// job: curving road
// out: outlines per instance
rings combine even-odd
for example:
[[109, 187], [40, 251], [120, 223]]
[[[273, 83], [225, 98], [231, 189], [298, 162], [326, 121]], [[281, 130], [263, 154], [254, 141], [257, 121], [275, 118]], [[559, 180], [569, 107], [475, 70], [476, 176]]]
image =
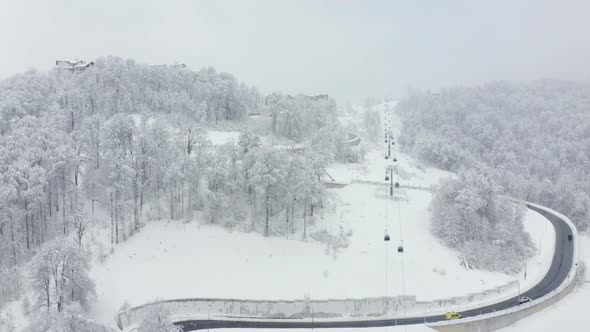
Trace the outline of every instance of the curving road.
[[[258, 321], [254, 318], [250, 320], [245, 319], [235, 320], [190, 320], [175, 322], [176, 325], [182, 327], [184, 332], [204, 329], [227, 328], [348, 328], [393, 326], [398, 325], [421, 324], [427, 322], [445, 321], [443, 314], [434, 316], [400, 319], [367, 320], [318, 322], [288, 321], [283, 320], [274, 322], [269, 320], [263, 321]], [[536, 211], [548, 219], [554, 225], [556, 236], [555, 251], [549, 271], [541, 281], [528, 291], [520, 295], [535, 299], [543, 296], [555, 289], [567, 278], [572, 266], [574, 250], [574, 241], [569, 241], [570, 228], [565, 222], [552, 214], [532, 206], [527, 206], [532, 210]], [[464, 318], [501, 310], [518, 305], [518, 296], [504, 301], [483, 307], [460, 312]]]

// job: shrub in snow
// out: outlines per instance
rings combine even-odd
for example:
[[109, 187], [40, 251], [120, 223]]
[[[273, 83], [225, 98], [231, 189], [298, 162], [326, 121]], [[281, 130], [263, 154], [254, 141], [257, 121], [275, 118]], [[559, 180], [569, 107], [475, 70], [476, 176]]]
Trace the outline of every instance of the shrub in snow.
[[62, 314], [58, 316], [57, 327], [53, 329], [54, 331], [67, 332], [76, 332], [80, 331], [91, 332], [97, 332], [112, 331], [112, 330], [94, 322], [84, 318], [83, 311], [82, 307], [77, 303], [72, 303], [65, 308]]
[[60, 312], [41, 310], [37, 311], [30, 321], [29, 325], [25, 328], [23, 332], [99, 332], [115, 332], [111, 329], [87, 319], [84, 316], [84, 311], [78, 303], [73, 303], [68, 305]]
[[173, 324], [170, 318], [170, 312], [161, 305], [151, 305], [147, 310], [145, 317], [141, 322], [136, 332], [182, 332], [181, 328]]
[[349, 246], [350, 236], [352, 235], [352, 231], [349, 229], [345, 229], [341, 224], [336, 235], [331, 234], [328, 230], [324, 229], [311, 233], [310, 236], [315, 241], [325, 244], [326, 246], [325, 252], [327, 255], [331, 253], [335, 258], [342, 248], [346, 248]]

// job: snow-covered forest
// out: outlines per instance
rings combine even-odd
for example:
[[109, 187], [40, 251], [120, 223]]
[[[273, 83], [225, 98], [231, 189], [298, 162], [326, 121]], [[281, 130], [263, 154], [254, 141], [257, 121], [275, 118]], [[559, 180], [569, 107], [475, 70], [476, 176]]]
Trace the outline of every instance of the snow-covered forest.
[[474, 268], [511, 273], [519, 272], [524, 266], [525, 260], [534, 254], [534, 246], [530, 240], [528, 233], [524, 232], [523, 223], [526, 207], [520, 204], [515, 204], [506, 196], [498, 195], [500, 188], [489, 175], [472, 170], [461, 171], [457, 179], [447, 179], [440, 184], [434, 194], [432, 205], [433, 212], [431, 225], [434, 235], [442, 239], [445, 244], [458, 250], [470, 267]]
[[[403, 124], [400, 140], [402, 149], [437, 167], [464, 174], [459, 180], [443, 184], [435, 200], [434, 209], [440, 218], [433, 219], [433, 231], [453, 247], [461, 246], [466, 252], [483, 252], [476, 246], [470, 249], [470, 242], [475, 238], [485, 239], [477, 235], [487, 223], [473, 222], [489, 218], [490, 204], [498, 200], [498, 195], [504, 194], [545, 205], [565, 214], [583, 231], [588, 231], [590, 223], [590, 120], [587, 115], [590, 105], [590, 85], [560, 81], [544, 80], [524, 83], [496, 82], [473, 88], [456, 88], [445, 90], [439, 94], [415, 94], [400, 102], [397, 109]], [[501, 247], [510, 246], [515, 260], [519, 260], [527, 253], [526, 240], [520, 235], [509, 235], [504, 223], [493, 222], [493, 233], [486, 230], [488, 238], [480, 243], [502, 243]], [[510, 263], [497, 268], [514, 270]], [[473, 181], [478, 175], [486, 181]], [[463, 218], [450, 218], [459, 214]], [[502, 259], [512, 256], [502, 254]]]
[[[327, 163], [335, 159], [345, 159], [347, 151], [340, 143], [345, 136], [335, 117], [336, 108], [333, 100], [326, 98], [316, 100], [305, 96], [290, 97], [277, 93], [277, 98], [266, 105], [256, 88], [239, 82], [230, 74], [217, 72], [211, 67], [195, 72], [185, 68], [146, 65], [115, 57], [98, 58], [93, 68], [80, 72], [54, 70], [47, 72], [31, 71], [0, 81], [0, 271], [0, 302], [17, 299], [28, 286], [19, 268], [35, 255], [45, 254], [49, 259], [35, 258], [32, 270], [39, 273], [38, 278], [33, 278], [39, 306], [53, 307], [63, 312], [65, 302], [74, 302], [83, 307], [92, 291], [91, 282], [84, 272], [88, 263], [83, 253], [71, 255], [73, 249], [82, 245], [84, 236], [97, 220], [94, 212], [105, 211], [109, 223], [111, 247], [133, 235], [146, 221], [154, 219], [190, 220], [197, 215], [208, 222], [269, 235], [305, 230], [309, 218], [327, 203], [327, 196], [321, 182]], [[273, 132], [303, 144], [297, 150], [289, 146], [272, 147], [254, 132], [243, 132], [237, 141], [213, 147], [206, 134], [206, 128], [224, 123], [241, 124], [252, 113], [274, 113]], [[55, 270], [45, 264], [52, 261], [71, 261], [79, 275], [63, 277], [72, 282], [61, 285], [49, 271]], [[69, 236], [67, 242], [51, 240]], [[78, 291], [82, 286], [86, 293]]]

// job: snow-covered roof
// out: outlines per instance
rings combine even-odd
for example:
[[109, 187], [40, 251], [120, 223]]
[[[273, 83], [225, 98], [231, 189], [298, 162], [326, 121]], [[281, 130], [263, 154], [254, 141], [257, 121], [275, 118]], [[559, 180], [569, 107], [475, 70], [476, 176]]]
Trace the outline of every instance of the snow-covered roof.
[[83, 70], [90, 67], [94, 65], [93, 61], [86, 62], [88, 61], [81, 60], [75, 59], [77, 60], [56, 60], [56, 67], [59, 69], [64, 69], [68, 70], [75, 71]]
[[151, 64], [148, 66], [153, 67], [161, 67], [163, 68], [168, 67], [176, 69], [187, 69], [188, 67], [186, 64], [182, 63], [180, 64], [174, 64], [170, 65], [164, 64]]

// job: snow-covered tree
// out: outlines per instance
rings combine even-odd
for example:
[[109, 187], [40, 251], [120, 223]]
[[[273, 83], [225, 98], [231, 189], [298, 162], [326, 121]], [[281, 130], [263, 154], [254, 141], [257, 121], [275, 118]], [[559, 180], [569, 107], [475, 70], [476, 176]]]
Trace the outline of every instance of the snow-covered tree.
[[368, 137], [371, 141], [376, 142], [382, 138], [382, 131], [380, 111], [378, 111], [374, 106], [370, 106], [366, 105], [364, 109], [363, 118], [363, 128], [365, 131], [365, 137]]
[[249, 181], [249, 185], [253, 187], [261, 201], [264, 213], [264, 232], [265, 236], [269, 235], [270, 220], [273, 210], [278, 208], [281, 202], [281, 188], [284, 188], [287, 175], [284, 165], [288, 163], [289, 157], [287, 153], [280, 150], [275, 150], [263, 147], [256, 151], [255, 161], [252, 167], [251, 174]]
[[89, 306], [91, 298], [94, 294], [94, 284], [88, 275], [89, 268], [88, 259], [76, 243], [70, 240], [57, 238], [44, 244], [39, 252], [34, 256], [31, 267], [31, 273], [30, 277], [32, 289], [34, 290], [37, 301], [40, 306], [46, 306], [50, 311], [51, 307], [61, 313], [65, 305], [76, 302], [85, 307]]
[[332, 125], [336, 123], [336, 103], [331, 99], [310, 97], [301, 94], [294, 97], [278, 93], [267, 96], [267, 106], [272, 114], [272, 130], [275, 134], [289, 138], [299, 142], [306, 136], [327, 125]]
[[70, 222], [73, 227], [75, 235], [76, 240], [79, 246], [82, 247], [82, 240], [84, 236], [88, 230], [88, 226], [92, 219], [88, 217], [85, 212], [78, 208], [73, 211], [70, 217], [71, 221]]

